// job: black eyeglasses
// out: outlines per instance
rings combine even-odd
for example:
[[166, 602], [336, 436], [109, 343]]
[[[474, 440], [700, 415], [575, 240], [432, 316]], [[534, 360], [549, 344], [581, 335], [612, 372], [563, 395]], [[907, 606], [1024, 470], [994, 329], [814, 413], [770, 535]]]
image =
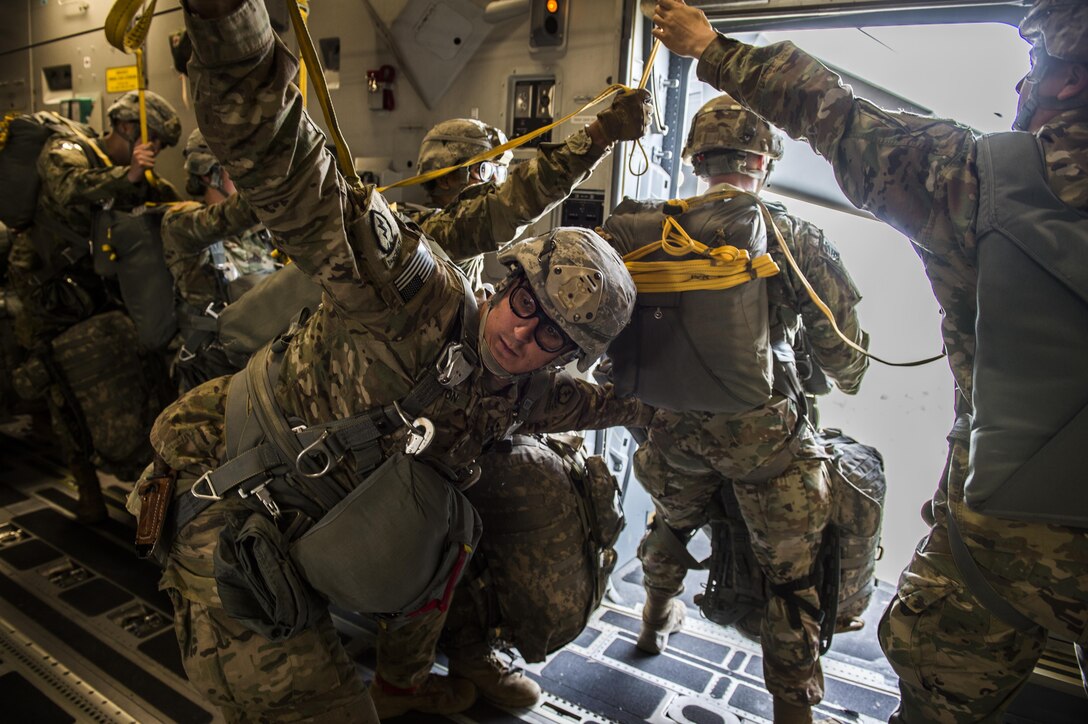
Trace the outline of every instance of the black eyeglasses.
[[526, 284], [519, 284], [508, 295], [509, 304], [514, 314], [521, 319], [537, 318], [538, 322], [534, 330], [534, 338], [536, 343], [543, 351], [551, 353], [558, 353], [569, 347], [573, 347], [574, 343], [559, 326], [542, 311], [538, 301]]

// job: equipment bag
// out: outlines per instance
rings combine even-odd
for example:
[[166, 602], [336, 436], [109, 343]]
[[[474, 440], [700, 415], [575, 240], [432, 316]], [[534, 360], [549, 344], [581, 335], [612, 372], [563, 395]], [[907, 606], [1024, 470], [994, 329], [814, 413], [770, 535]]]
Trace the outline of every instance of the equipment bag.
[[287, 265], [260, 280], [237, 300], [228, 305], [217, 317], [218, 340], [228, 359], [239, 367], [243, 366], [252, 354], [277, 336], [285, 332], [303, 309], [314, 310], [321, 303], [322, 288], [294, 264]]
[[132, 212], [104, 209], [96, 212], [93, 229], [94, 269], [102, 277], [116, 277], [126, 309], [136, 326], [140, 343], [148, 350], [163, 350], [177, 332], [177, 325], [173, 292], [173, 279], [164, 259], [161, 235], [162, 213], [166, 210], [165, 206], [141, 206]]
[[965, 487], [965, 501], [971, 509], [996, 516], [1088, 528], [1088, 505], [1083, 486], [1084, 443], [1088, 438], [1088, 348], [1088, 274], [1088, 217], [1059, 200], [1050, 189], [1039, 143], [1032, 134], [1012, 132], [982, 137], [979, 142], [978, 302], [969, 472]]
[[[837, 535], [827, 535], [817, 568], [822, 589], [834, 590], [833, 582], [823, 580], [822, 572], [832, 570], [838, 565], [837, 593], [834, 605], [826, 608], [834, 612], [838, 631], [858, 628], [858, 620], [868, 606], [875, 587], [875, 563], [881, 555], [879, 540], [886, 486], [882, 457], [876, 449], [862, 444], [835, 429], [825, 429], [817, 435], [831, 456], [830, 471], [833, 505], [831, 524]], [[731, 486], [723, 486], [720, 495], [724, 517], [711, 522], [712, 553], [705, 565], [709, 572], [706, 590], [699, 601], [700, 609], [707, 618], [723, 625], [733, 624], [751, 612], [762, 608], [771, 595], [769, 583], [764, 576], [752, 549], [750, 535], [742, 518]]]
[[8, 227], [19, 230], [27, 228], [33, 223], [40, 183], [37, 171], [38, 158], [46, 142], [55, 134], [74, 136], [77, 132], [85, 138], [94, 138], [97, 134], [91, 127], [75, 122], [49, 110], [31, 114], [8, 113], [0, 123], [0, 220]]
[[92, 442], [97, 465], [106, 470], [141, 468], [152, 458], [148, 435], [158, 411], [158, 399], [148, 380], [147, 365], [139, 353], [136, 330], [132, 320], [119, 310], [94, 316], [67, 329], [52, 341], [52, 357], [79, 405]]
[[[636, 280], [638, 294], [632, 320], [608, 348], [617, 394], [636, 396], [651, 405], [679, 411], [694, 410], [732, 414], [756, 408], [770, 399], [773, 381], [768, 298], [765, 277], [778, 272], [767, 253], [766, 223], [754, 196], [744, 193], [725, 195], [713, 193], [685, 201], [666, 202], [623, 200], [603, 225], [604, 236], [620, 252]], [[683, 277], [682, 291], [667, 283], [642, 283], [637, 265], [649, 265], [649, 277]], [[715, 272], [734, 268], [730, 278], [715, 278]], [[661, 248], [646, 254], [645, 248], [659, 241]]]
[[481, 479], [465, 493], [480, 514], [486, 532], [454, 599], [448, 626], [451, 645], [462, 646], [478, 642], [472, 638], [481, 627], [488, 637], [516, 647], [527, 662], [538, 662], [578, 636], [601, 601], [617, 557], [613, 547], [623, 526], [619, 485], [599, 456], [586, 456], [576, 436], [516, 436], [498, 443], [480, 459]]

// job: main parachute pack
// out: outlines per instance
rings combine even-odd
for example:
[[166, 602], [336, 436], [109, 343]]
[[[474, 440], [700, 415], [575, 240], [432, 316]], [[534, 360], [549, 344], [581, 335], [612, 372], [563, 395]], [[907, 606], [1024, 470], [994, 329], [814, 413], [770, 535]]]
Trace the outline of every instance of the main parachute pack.
[[36, 168], [39, 155], [48, 140], [55, 135], [78, 137], [89, 139], [98, 135], [91, 127], [71, 120], [51, 111], [41, 111], [33, 114], [8, 113], [0, 122], [0, 220], [7, 226], [16, 230], [26, 229], [33, 223], [40, 183]]
[[679, 411], [693, 410], [734, 414], [759, 407], [770, 398], [774, 380], [766, 277], [778, 274], [778, 267], [767, 253], [767, 227], [757, 198], [749, 193], [709, 193], [692, 199], [667, 202], [624, 200], [603, 225], [604, 236], [620, 252], [639, 289], [631, 324], [613, 341], [608, 353], [613, 365], [612, 380], [619, 395], [634, 395], [651, 405]]

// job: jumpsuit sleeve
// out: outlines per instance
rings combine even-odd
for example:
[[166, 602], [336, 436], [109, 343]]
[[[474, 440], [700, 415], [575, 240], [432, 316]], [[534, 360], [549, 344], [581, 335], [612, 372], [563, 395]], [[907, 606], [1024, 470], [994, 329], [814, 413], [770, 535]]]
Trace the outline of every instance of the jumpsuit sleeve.
[[497, 249], [520, 236], [526, 227], [538, 220], [570, 195], [573, 189], [586, 180], [612, 146], [599, 150], [594, 148], [587, 132], [581, 128], [561, 143], [541, 144], [533, 159], [512, 165], [509, 178], [502, 184], [487, 183], [468, 187], [457, 200], [423, 219], [421, 225], [425, 233], [434, 240], [457, 262]]
[[296, 264], [320, 284], [337, 310], [368, 328], [380, 327], [382, 335], [397, 337], [418, 332], [420, 310], [441, 308], [445, 297], [460, 293], [460, 284], [451, 278], [452, 272], [436, 260], [421, 236], [391, 211], [383, 197], [371, 186], [351, 187], [338, 170], [323, 135], [306, 112], [294, 81], [299, 64], [272, 31], [263, 1], [248, 0], [227, 16], [208, 20], [186, 12], [185, 19], [195, 50], [189, 69], [198, 124], [215, 156], [222, 162], [261, 220]]
[[[176, 205], [166, 212], [163, 218], [162, 231], [165, 251], [168, 257], [172, 255], [191, 255], [198, 254], [210, 245], [227, 237], [239, 235], [259, 222], [248, 205], [240, 194], [235, 194], [220, 203], [210, 205], [194, 202], [184, 202]], [[168, 264], [173, 262], [168, 258]]]
[[644, 427], [649, 425], [654, 409], [633, 397], [617, 398], [611, 385], [599, 386], [561, 372], [556, 375], [552, 384], [540, 401], [530, 412], [521, 429], [525, 432], [558, 432], [606, 428], [615, 426]]
[[[870, 338], [861, 326], [856, 307], [862, 297], [845, 267], [837, 249], [814, 224], [786, 214], [775, 214], [774, 220], [802, 272], [817, 294], [831, 311], [840, 330], [849, 340], [867, 350]], [[856, 394], [869, 363], [868, 357], [845, 343], [834, 330], [830, 322], [809, 295], [784, 258], [777, 258], [780, 268], [791, 286], [816, 362], [844, 393]]]
[[971, 129], [951, 121], [883, 110], [865, 100], [857, 98], [838, 76], [788, 41], [758, 48], [719, 35], [702, 54], [697, 67], [698, 78], [729, 94], [796, 139], [803, 139], [831, 163], [840, 186], [851, 202], [893, 226], [929, 253], [938, 255], [973, 254], [978, 203], [978, 172], [976, 164], [976, 139]]
[[73, 207], [88, 206], [114, 200], [119, 207], [127, 207], [142, 202], [144, 194], [143, 183], [134, 184], [127, 179], [128, 166], [93, 167], [82, 146], [69, 139], [58, 137], [49, 141], [38, 159], [37, 169], [39, 176], [49, 187], [51, 193], [61, 207]]

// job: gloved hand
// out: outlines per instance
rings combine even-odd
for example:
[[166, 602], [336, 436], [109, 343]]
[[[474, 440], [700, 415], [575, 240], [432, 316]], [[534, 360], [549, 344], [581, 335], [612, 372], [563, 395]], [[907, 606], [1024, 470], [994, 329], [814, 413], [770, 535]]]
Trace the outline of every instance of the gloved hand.
[[597, 114], [597, 121], [610, 141], [622, 141], [639, 139], [644, 135], [649, 124], [652, 111], [649, 92], [644, 89], [633, 89], [620, 92], [615, 97], [610, 107]]

